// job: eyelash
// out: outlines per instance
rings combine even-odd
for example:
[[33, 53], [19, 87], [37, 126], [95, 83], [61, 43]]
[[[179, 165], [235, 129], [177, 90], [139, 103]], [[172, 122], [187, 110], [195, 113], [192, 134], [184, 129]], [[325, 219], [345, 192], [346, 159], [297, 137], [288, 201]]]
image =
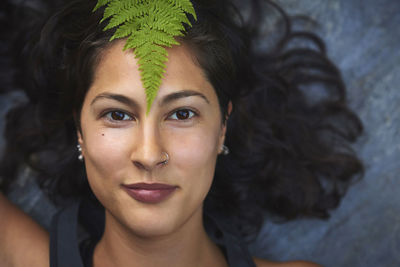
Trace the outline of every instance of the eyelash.
[[[132, 121], [137, 120], [132, 116], [127, 113], [127, 112], [119, 110], [110, 110], [110, 111], [103, 112], [105, 113], [100, 117], [104, 117], [107, 120], [113, 123], [118, 123], [126, 121]], [[175, 110], [168, 115], [167, 119], [170, 119], [174, 114], [176, 118], [170, 120], [181, 121], [186, 121], [190, 120], [195, 117], [198, 116], [197, 112], [194, 111], [188, 108], [180, 108]], [[181, 119], [178, 119], [176, 115], [178, 111], [188, 111], [190, 115], [189, 114], [189, 118], [180, 120]], [[116, 120], [111, 117], [112, 113], [116, 112], [114, 113], [119, 113], [124, 116], [123, 117], [124, 119], [126, 115], [127, 117], [128, 115], [129, 119]]]

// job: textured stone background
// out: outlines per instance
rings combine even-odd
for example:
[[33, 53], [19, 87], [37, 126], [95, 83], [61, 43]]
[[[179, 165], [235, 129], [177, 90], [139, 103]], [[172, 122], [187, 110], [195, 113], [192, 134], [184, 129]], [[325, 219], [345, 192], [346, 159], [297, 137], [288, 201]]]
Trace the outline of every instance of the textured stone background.
[[366, 163], [366, 174], [363, 180], [351, 187], [339, 208], [332, 215], [330, 221], [307, 220], [297, 221], [281, 225], [266, 223], [257, 241], [251, 248], [255, 255], [277, 260], [304, 259], [311, 260], [328, 267], [333, 266], [363, 267], [382, 266], [388, 267], [400, 266], [400, 118], [400, 0], [280, 0], [279, 2], [291, 14], [306, 14], [318, 21], [320, 26], [317, 32], [326, 41], [329, 54], [342, 71], [347, 85], [350, 104], [361, 117], [365, 125], [365, 134], [355, 146], [356, 150]]
[[[399, 178], [400, 166], [400, 94], [399, 87], [400, 83], [400, 0], [278, 0], [290, 14], [306, 14], [320, 23], [317, 33], [326, 41], [329, 54], [342, 71], [347, 84], [350, 104], [360, 115], [365, 125], [365, 134], [354, 147], [365, 162], [367, 170], [364, 179], [351, 187], [341, 205], [333, 214], [329, 221], [309, 220], [302, 220], [280, 225], [266, 222], [261, 234], [251, 248], [255, 255], [266, 258], [280, 260], [301, 259], [314, 261], [328, 267], [332, 266], [365, 267], [379, 266], [388, 267], [400, 266], [400, 182]], [[31, 175], [25, 172], [14, 186], [14, 190], [9, 197], [45, 226], [49, 225], [50, 219], [55, 210], [30, 179]], [[15, 93], [0, 98], [0, 117], [14, 103], [21, 100], [21, 95]], [[4, 143], [0, 138], [0, 151]], [[0, 120], [0, 130], [3, 126], [3, 120]]]

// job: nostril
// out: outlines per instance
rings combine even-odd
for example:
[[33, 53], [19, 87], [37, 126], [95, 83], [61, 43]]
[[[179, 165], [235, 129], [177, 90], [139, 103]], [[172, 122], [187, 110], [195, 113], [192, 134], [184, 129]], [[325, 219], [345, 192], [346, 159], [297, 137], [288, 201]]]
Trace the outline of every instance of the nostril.
[[147, 167], [141, 163], [137, 161], [134, 161], [134, 165], [139, 169], [147, 170]]
[[145, 155], [144, 153], [139, 155], [138, 154], [134, 155], [131, 157], [131, 161], [137, 169], [147, 171], [151, 171], [155, 168], [157, 168], [167, 164], [169, 160], [169, 155], [165, 152], [163, 152], [163, 156], [161, 157], [160, 158], [159, 153], [154, 152], [156, 153], [148, 153]]

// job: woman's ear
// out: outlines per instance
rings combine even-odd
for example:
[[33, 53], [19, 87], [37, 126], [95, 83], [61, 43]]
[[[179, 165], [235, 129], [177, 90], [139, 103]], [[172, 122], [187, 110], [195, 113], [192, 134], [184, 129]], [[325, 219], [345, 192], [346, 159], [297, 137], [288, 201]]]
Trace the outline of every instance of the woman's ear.
[[227, 111], [226, 122], [229, 117], [232, 111], [233, 107], [233, 105], [231, 101], [229, 101]]
[[80, 130], [77, 130], [77, 135], [78, 145], [79, 143], [82, 147], [83, 143], [83, 140], [82, 135]]

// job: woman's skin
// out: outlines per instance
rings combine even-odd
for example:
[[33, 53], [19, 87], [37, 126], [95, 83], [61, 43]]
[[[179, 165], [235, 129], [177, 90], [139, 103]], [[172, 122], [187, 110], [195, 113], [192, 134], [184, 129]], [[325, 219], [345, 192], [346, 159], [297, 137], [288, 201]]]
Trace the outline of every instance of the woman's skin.
[[[101, 59], [96, 69], [93, 82], [84, 100], [80, 118], [81, 130], [77, 132], [83, 155], [89, 183], [94, 193], [106, 210], [106, 221], [104, 235], [94, 250], [94, 267], [177, 266], [228, 266], [222, 252], [207, 236], [202, 223], [203, 202], [211, 186], [217, 157], [225, 138], [226, 125], [222, 120], [216, 93], [197, 64], [188, 47], [183, 45], [168, 49], [169, 58], [164, 79], [150, 111], [146, 114], [146, 96], [140, 78], [137, 62], [132, 52], [122, 50], [125, 41], [117, 41], [101, 55]], [[7, 266], [48, 266], [48, 233], [0, 195], [0, 214], [8, 219], [0, 221], [0, 259]], [[126, 191], [124, 185], [139, 183], [161, 183], [171, 185], [177, 188], [166, 199], [155, 203], [145, 203], [132, 198]], [[256, 266], [319, 266], [311, 263], [301, 262], [275, 263], [255, 258]], [[164, 152], [169, 154], [169, 162], [164, 164]], [[30, 252], [25, 262], [18, 260]], [[233, 109], [230, 103], [228, 111]]]
[[30, 266], [34, 267], [45, 266], [49, 266], [49, 234], [31, 218], [14, 205], [8, 201], [2, 193], [0, 193], [0, 267], [17, 267]]
[[[224, 259], [222, 254], [210, 240], [205, 232], [202, 222], [202, 204], [211, 186], [217, 157], [223, 143], [226, 128], [222, 121], [217, 96], [212, 86], [205, 78], [202, 71], [194, 62], [188, 50], [184, 46], [168, 49], [169, 58], [164, 79], [150, 111], [146, 115], [146, 97], [136, 59], [131, 51], [123, 51], [124, 41], [119, 41], [104, 54], [95, 74], [94, 81], [85, 98], [81, 113], [81, 130], [78, 134], [87, 173], [89, 183], [94, 193], [106, 210], [105, 233], [94, 251], [94, 266], [133, 266], [161, 266], [224, 266]], [[161, 183], [175, 186], [176, 190], [166, 199], [158, 203], [149, 204], [135, 200], [125, 190], [123, 186], [136, 183]], [[167, 164], [162, 163], [165, 158], [163, 152], [169, 153], [169, 160]]]

